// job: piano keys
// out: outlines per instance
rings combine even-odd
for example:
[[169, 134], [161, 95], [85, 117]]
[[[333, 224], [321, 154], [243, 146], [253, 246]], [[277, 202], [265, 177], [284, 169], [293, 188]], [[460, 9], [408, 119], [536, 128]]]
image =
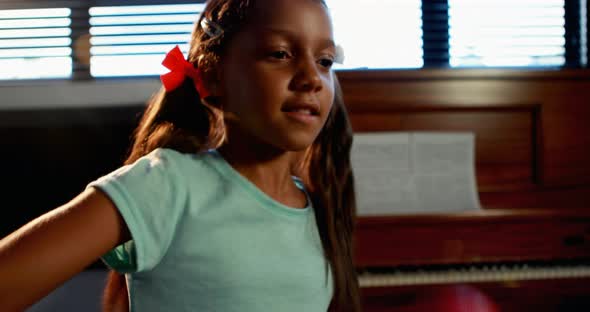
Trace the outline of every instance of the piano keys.
[[426, 311], [432, 307], [422, 306], [439, 294], [457, 293], [456, 289], [468, 289], [472, 293], [487, 298], [501, 311], [578, 311], [582, 307], [590, 308], [590, 210], [512, 209], [508, 210], [486, 210], [453, 214], [362, 217], [358, 219], [356, 230], [356, 261], [365, 311]]

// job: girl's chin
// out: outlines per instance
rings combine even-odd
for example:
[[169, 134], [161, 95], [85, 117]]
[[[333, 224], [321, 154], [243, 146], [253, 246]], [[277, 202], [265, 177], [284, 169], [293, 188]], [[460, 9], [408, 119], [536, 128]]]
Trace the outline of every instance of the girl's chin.
[[302, 135], [302, 136], [294, 138], [290, 138], [290, 140], [285, 140], [285, 150], [296, 152], [302, 151], [310, 147], [314, 142], [317, 136], [313, 135]]

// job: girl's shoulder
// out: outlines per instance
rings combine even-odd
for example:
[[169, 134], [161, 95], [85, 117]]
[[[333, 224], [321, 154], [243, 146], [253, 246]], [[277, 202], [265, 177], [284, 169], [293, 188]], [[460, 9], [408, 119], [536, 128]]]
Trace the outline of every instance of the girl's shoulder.
[[210, 151], [205, 151], [197, 153], [186, 153], [174, 149], [161, 147], [155, 149], [147, 154], [140, 157], [133, 162], [118, 168], [109, 174], [101, 178], [125, 176], [137, 176], [139, 180], [159, 176], [160, 179], [176, 179], [184, 180], [186, 176], [191, 176], [198, 175], [209, 172], [215, 165], [215, 155]]
[[182, 152], [174, 149], [166, 148], [157, 148], [137, 161], [142, 163], [139, 167], [139, 172], [155, 171], [166, 176], [166, 179], [171, 179], [184, 182], [189, 185], [196, 186], [203, 184], [210, 186], [218, 186], [222, 184], [230, 182], [242, 181], [244, 178], [236, 172], [217, 150], [213, 149], [205, 150], [195, 153]]
[[189, 153], [183, 152], [170, 148], [159, 147], [155, 149], [151, 152], [140, 158], [145, 158], [153, 160], [165, 160], [179, 163], [186, 162], [197, 163], [209, 160], [216, 157], [217, 152], [213, 150], [206, 150], [195, 153]]
[[204, 173], [203, 171], [207, 172], [219, 167], [223, 160], [219, 153], [215, 150], [205, 150], [195, 153], [182, 152], [171, 148], [157, 148], [142, 158], [153, 164], [158, 163], [162, 163], [161, 165], [179, 173], [190, 173], [194, 174], [198, 172]]

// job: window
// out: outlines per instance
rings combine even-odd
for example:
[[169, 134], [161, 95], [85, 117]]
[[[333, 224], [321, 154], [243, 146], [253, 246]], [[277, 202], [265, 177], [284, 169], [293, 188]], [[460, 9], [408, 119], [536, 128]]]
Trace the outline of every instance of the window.
[[91, 47], [90, 69], [92, 77], [123, 76], [142, 76], [162, 74], [167, 70], [160, 64], [166, 53], [177, 44], [186, 55], [193, 25], [204, 6], [203, 4], [182, 4], [178, 5], [119, 6], [115, 7], [90, 7], [90, 38]]
[[[165, 53], [178, 43], [183, 52], [187, 53], [190, 34], [197, 14], [203, 10], [204, 4], [172, 5], [98, 7], [90, 8], [91, 60], [91, 76], [96, 77], [123, 76], [139, 76], [160, 74], [166, 71], [160, 64]], [[335, 23], [336, 41], [344, 47], [345, 61], [343, 65], [337, 65], [336, 69], [359, 68], [415, 68], [422, 67], [421, 14], [419, 0], [405, 0], [401, 1], [375, 0], [364, 2], [361, 7], [354, 1], [333, 0], [328, 2]], [[388, 32], [385, 41], [383, 31], [394, 27], [403, 28], [405, 32]], [[349, 23], [352, 18], [356, 19], [355, 23]], [[390, 12], [394, 12], [393, 20]]]
[[[379, 69], [493, 67], [587, 67], [588, 39], [587, 0], [325, 0], [331, 11], [335, 28], [335, 39], [344, 49], [344, 64], [336, 64], [334, 69]], [[204, 7], [204, 0], [78, 0], [41, 1], [37, 0], [8, 0], [0, 3], [0, 80], [49, 78], [90, 79], [101, 77], [121, 77], [156, 76], [167, 71], [160, 63], [166, 52], [178, 44], [186, 55], [194, 22]]]
[[344, 48], [345, 61], [343, 65], [337, 65], [335, 69], [366, 68], [376, 69], [383, 68], [418, 68], [423, 66], [421, 0], [365, 0], [361, 1], [347, 0], [327, 0], [327, 4], [330, 8], [335, 30], [335, 41]]
[[451, 67], [514, 66], [561, 66], [565, 64], [565, 15], [564, 0], [462, 0], [449, 0], [449, 21], [450, 63]]
[[70, 18], [71, 10], [67, 8], [53, 8], [46, 9], [0, 10], [0, 69], [0, 79], [29, 79], [52, 78], [68, 78], [72, 75], [71, 42], [70, 35], [72, 31], [69, 27], [71, 22]]

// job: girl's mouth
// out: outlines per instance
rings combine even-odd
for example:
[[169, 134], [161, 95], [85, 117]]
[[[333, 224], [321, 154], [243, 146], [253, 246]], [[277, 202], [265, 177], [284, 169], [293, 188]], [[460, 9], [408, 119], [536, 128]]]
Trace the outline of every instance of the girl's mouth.
[[282, 111], [291, 114], [300, 115], [315, 116], [319, 116], [319, 105], [311, 104], [313, 103], [297, 103], [293, 104], [288, 104], [284, 106], [281, 110]]

